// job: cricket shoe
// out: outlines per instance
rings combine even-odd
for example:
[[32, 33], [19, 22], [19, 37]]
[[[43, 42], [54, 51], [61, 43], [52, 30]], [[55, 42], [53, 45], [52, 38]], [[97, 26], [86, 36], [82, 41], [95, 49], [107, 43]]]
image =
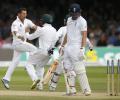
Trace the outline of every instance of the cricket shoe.
[[38, 80], [34, 80], [32, 85], [31, 88], [32, 89], [34, 89], [40, 81], [39, 78]]
[[55, 87], [49, 86], [49, 91], [53, 92], [57, 89]]
[[37, 90], [42, 91], [43, 90], [43, 86], [42, 82], [39, 82], [36, 87]]
[[83, 93], [85, 96], [90, 96], [91, 95], [91, 91], [89, 89], [89, 91], [85, 89]]
[[1, 79], [1, 80], [3, 84], [6, 89], [9, 89], [9, 81], [5, 79]]

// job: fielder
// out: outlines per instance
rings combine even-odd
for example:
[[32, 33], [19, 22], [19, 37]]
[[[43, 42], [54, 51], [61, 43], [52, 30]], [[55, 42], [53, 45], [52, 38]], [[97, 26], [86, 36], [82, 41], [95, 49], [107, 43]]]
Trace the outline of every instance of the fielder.
[[5, 75], [2, 80], [2, 82], [6, 89], [7, 89], [11, 88], [9, 87], [9, 83], [11, 79], [12, 74], [14, 70], [18, 64], [20, 60], [20, 57], [23, 52], [33, 52], [37, 50], [37, 48], [31, 44], [27, 42], [26, 41], [26, 28], [28, 27], [35, 30], [37, 29], [37, 26], [36, 25], [32, 23], [32, 21], [26, 18], [27, 14], [27, 12], [26, 8], [20, 8], [17, 13], [17, 17], [16, 19], [12, 24], [11, 29], [13, 37], [13, 41], [12, 45], [14, 50], [13, 58], [11, 63]]
[[[68, 84], [66, 79], [66, 75], [63, 67], [63, 58], [62, 56], [58, 66], [57, 67], [56, 71], [54, 72], [51, 79], [49, 83], [49, 90], [51, 91], [55, 91], [55, 90], [57, 86], [57, 84], [59, 80], [60, 75], [63, 73], [64, 73], [64, 75], [66, 86], [66, 94], [69, 94], [69, 90], [68, 87], [69, 89]], [[64, 25], [66, 25], [62, 27], [58, 30], [57, 34], [61, 44], [63, 40], [66, 33], [67, 33], [66, 30], [67, 32], [66, 26], [67, 28], [66, 23], [69, 16], [67, 15], [64, 20]], [[87, 41], [86, 41], [89, 48], [91, 51], [93, 48], [93, 46], [90, 42], [88, 38], [87, 37]]]
[[72, 4], [69, 9], [70, 15], [73, 17], [69, 17], [67, 23], [67, 35], [65, 35], [65, 38], [61, 46], [60, 51], [64, 46], [66, 43], [66, 46], [64, 50], [64, 59], [63, 64], [64, 62], [64, 68], [66, 73], [67, 79], [69, 86], [70, 91], [69, 95], [73, 95], [76, 94], [75, 81], [75, 79], [76, 75], [80, 83], [81, 89], [82, 87], [82, 92], [87, 96], [91, 94], [91, 91], [88, 80], [86, 73], [85, 65], [84, 63], [84, 59], [85, 55], [84, 55], [86, 43], [87, 35], [87, 23], [85, 19], [81, 16], [80, 9], [80, 5], [75, 3], [76, 4]]
[[[45, 66], [48, 62], [50, 58], [50, 55], [48, 53], [49, 50], [53, 48], [54, 48], [54, 46], [56, 42], [57, 38], [56, 33], [56, 29], [54, 27], [53, 28], [51, 24], [53, 20], [51, 15], [47, 14], [44, 14], [42, 17], [43, 23], [43, 27], [38, 27], [36, 31], [35, 32], [31, 34], [27, 34], [27, 38], [30, 40], [32, 40], [36, 38], [39, 38], [39, 50], [30, 55], [27, 63], [26, 66], [27, 71], [32, 80], [35, 80], [39, 78], [40, 77], [41, 77], [40, 81], [41, 79], [40, 83], [37, 84], [35, 81], [31, 87], [31, 89], [33, 89], [37, 86], [36, 85], [38, 86], [38, 90], [41, 83], [43, 76], [44, 72], [44, 68]], [[34, 65], [37, 65], [35, 68]]]

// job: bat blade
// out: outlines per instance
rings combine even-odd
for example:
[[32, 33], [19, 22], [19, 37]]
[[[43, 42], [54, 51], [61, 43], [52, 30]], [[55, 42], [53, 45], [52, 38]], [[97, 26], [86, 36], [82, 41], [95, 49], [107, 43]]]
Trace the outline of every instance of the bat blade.
[[51, 78], [52, 74], [56, 69], [58, 64], [58, 60], [55, 60], [53, 63], [53, 65], [52, 63], [46, 74], [44, 77], [43, 82], [42, 82], [44, 85], [48, 83]]

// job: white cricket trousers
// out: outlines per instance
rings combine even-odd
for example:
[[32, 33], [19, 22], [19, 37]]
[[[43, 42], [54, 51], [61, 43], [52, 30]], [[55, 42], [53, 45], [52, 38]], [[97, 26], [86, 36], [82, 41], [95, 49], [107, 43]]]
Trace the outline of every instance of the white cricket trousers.
[[[84, 63], [82, 59], [81, 60], [81, 56], [83, 56], [83, 52], [80, 52], [80, 46], [78, 45], [70, 45], [65, 48], [64, 57], [64, 67], [67, 72], [69, 77], [68, 78], [73, 76], [75, 76], [74, 73], [71, 72], [75, 72], [75, 73], [77, 76], [80, 83], [80, 85], [82, 89], [83, 92], [88, 91], [90, 92], [91, 91], [88, 80], [86, 73], [86, 71]], [[74, 80], [71, 80], [72, 78], [70, 80], [71, 84]], [[76, 84], [72, 84], [73, 86]], [[70, 72], [70, 76], [69, 74]], [[76, 77], [72, 77], [74, 78]]]
[[35, 51], [38, 49], [36, 47], [31, 44], [27, 42], [23, 42], [23, 41], [19, 39], [15, 39], [14, 41], [13, 39], [13, 44], [12, 44], [14, 51], [12, 61], [9, 67], [8, 68], [8, 69], [4, 77], [2, 78], [9, 81], [11, 80], [11, 77], [13, 73], [15, 68], [16, 68], [20, 61], [20, 57], [23, 52], [30, 52], [30, 53]]

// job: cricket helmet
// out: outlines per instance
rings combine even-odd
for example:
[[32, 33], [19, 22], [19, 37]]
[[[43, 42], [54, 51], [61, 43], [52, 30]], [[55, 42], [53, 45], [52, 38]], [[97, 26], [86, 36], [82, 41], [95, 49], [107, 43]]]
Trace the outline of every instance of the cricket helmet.
[[53, 17], [49, 14], [43, 14], [41, 18], [41, 20], [45, 23], [49, 23], [50, 25], [53, 21]]
[[78, 3], [74, 3], [70, 5], [69, 10], [70, 13], [75, 13], [80, 12], [80, 5]]

